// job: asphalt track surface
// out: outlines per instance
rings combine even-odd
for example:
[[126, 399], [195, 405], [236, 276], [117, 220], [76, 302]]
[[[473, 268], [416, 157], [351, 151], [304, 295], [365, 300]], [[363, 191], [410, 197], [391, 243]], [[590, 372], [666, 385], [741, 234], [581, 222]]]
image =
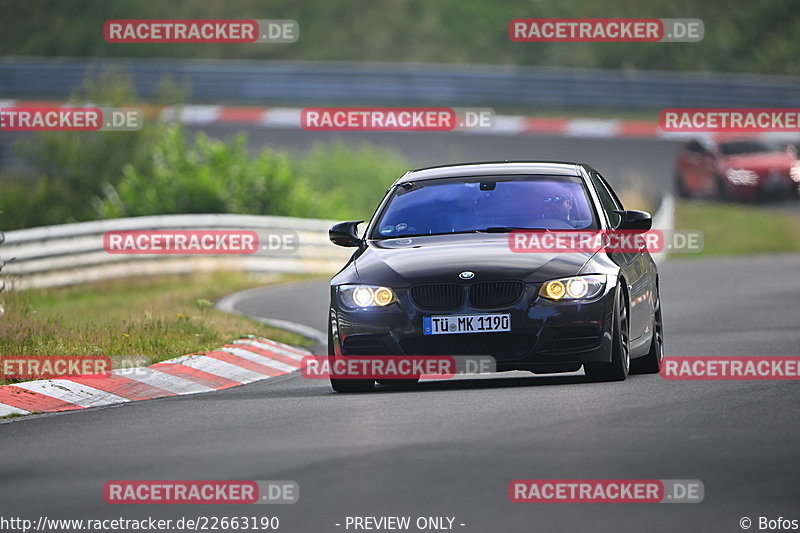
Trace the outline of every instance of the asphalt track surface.
[[[382, 388], [371, 394], [335, 394], [325, 381], [305, 379], [297, 373], [220, 392], [155, 400], [65, 414], [35, 416], [0, 424], [0, 516], [75, 518], [237, 516], [279, 515], [282, 532], [344, 531], [345, 516], [453, 516], [458, 531], [491, 532], [632, 531], [741, 531], [737, 522], [746, 515], [757, 524], [758, 516], [800, 518], [800, 427], [797, 423], [799, 393], [796, 381], [709, 382], [668, 381], [658, 376], [635, 376], [622, 383], [587, 383], [581, 375], [540, 377], [519, 373], [426, 383], [409, 392]], [[667, 355], [797, 355], [800, 342], [798, 318], [800, 255], [779, 255], [730, 259], [670, 259], [661, 268]], [[223, 506], [137, 506], [104, 504], [101, 491], [105, 481], [135, 479], [229, 479], [296, 480], [300, 486], [300, 502], [293, 505]], [[621, 478], [700, 479], [705, 485], [705, 501], [694, 504], [512, 504], [506, 495], [509, 481], [520, 478], [555, 479]], [[263, 289], [238, 304], [238, 309], [263, 316], [297, 321], [320, 330], [325, 324], [327, 280]]]

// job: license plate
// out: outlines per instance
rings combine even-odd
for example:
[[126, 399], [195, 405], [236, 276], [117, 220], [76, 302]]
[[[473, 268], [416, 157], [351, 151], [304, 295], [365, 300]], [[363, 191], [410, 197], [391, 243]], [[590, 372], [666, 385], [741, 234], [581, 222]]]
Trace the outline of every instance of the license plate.
[[497, 332], [510, 331], [510, 313], [500, 314], [458, 315], [432, 316], [423, 318], [424, 334], [429, 335], [469, 333]]

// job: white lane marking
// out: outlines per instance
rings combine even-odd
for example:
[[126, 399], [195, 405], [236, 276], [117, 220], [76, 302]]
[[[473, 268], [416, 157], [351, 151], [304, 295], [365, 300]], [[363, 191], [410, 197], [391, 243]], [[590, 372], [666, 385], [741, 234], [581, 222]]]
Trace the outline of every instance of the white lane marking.
[[217, 120], [221, 106], [207, 105], [184, 105], [186, 106], [170, 107], [164, 108], [161, 113], [161, 119], [167, 121], [173, 121], [178, 120], [184, 124], [208, 124]]
[[[225, 312], [246, 316], [261, 323], [289, 331], [297, 334], [306, 338], [311, 339], [323, 345], [327, 343], [327, 334], [314, 328], [298, 323], [285, 320], [259, 316], [240, 311], [236, 307], [243, 301], [250, 298], [255, 294], [259, 294], [266, 288], [260, 287], [261, 288], [249, 289], [228, 295], [217, 302], [216, 308]], [[284, 289], [292, 289], [294, 284], [285, 284], [273, 287], [269, 289], [270, 293], [280, 292]], [[302, 351], [290, 346], [279, 343], [275, 343], [287, 348], [302, 352]]]
[[255, 339], [250, 340], [240, 340], [234, 341], [234, 344], [250, 345], [264, 350], [271, 351], [276, 353], [293, 359], [299, 361], [311, 354], [307, 353], [299, 353], [295, 351], [289, 350], [282, 347], [268, 344], [259, 341]]
[[526, 118], [518, 116], [502, 116], [495, 116], [495, 121], [494, 128], [490, 129], [480, 128], [476, 127], [469, 130], [475, 133], [479, 133], [483, 134], [488, 133], [511, 135], [515, 135], [520, 134], [526, 131]]
[[260, 355], [245, 349], [225, 347], [218, 350], [219, 351], [223, 351], [250, 361], [279, 370], [287, 372], [293, 372], [297, 370], [297, 368], [276, 360], [272, 359], [267, 356]]
[[254, 336], [250, 336], [249, 339], [250, 340], [256, 341], [261, 343], [297, 353], [302, 355], [306, 355], [310, 354], [310, 351], [304, 348], [297, 347], [269, 339]]
[[15, 407], [5, 404], [0, 403], [0, 417], [11, 415], [13, 414], [24, 415], [30, 414], [30, 412], [26, 410]]
[[57, 379], [55, 380], [38, 380], [14, 384], [13, 386], [21, 388], [52, 397], [67, 402], [84, 407], [90, 407], [127, 402], [131, 400], [118, 395], [65, 379]]
[[620, 129], [620, 121], [616, 120], [596, 119], [575, 119], [569, 121], [566, 126], [565, 131], [565, 136], [582, 137], [598, 137], [602, 138], [609, 137], [618, 137]]
[[169, 374], [147, 367], [135, 368], [121, 369], [112, 371], [114, 374], [147, 384], [167, 391], [176, 394], [188, 394], [212, 391], [215, 389]]
[[321, 344], [327, 344], [327, 334], [309, 326], [287, 320], [261, 317], [244, 313], [240, 313], [245, 315], [257, 321], [276, 328], [283, 329], [313, 340]]
[[223, 361], [207, 356], [187, 356], [174, 360], [170, 360], [170, 362], [175, 362], [197, 370], [205, 372], [242, 384], [258, 381], [267, 378], [263, 374]]
[[302, 110], [297, 108], [270, 108], [263, 113], [260, 123], [262, 126], [281, 127], [301, 128], [301, 114]]
[[284, 352], [279, 348], [268, 346], [262, 344], [260, 345], [254, 342], [237, 342], [233, 343], [236, 344], [235, 348], [241, 347], [243, 349], [252, 351], [249, 347], [255, 348], [261, 350], [265, 350], [269, 351], [269, 354], [260, 354], [257, 352], [253, 352], [265, 358], [271, 358], [275, 356], [280, 356], [291, 359], [295, 364], [294, 366], [290, 363], [276, 359], [280, 362], [293, 366], [295, 370], [300, 368], [300, 364], [304, 356], [290, 352]]

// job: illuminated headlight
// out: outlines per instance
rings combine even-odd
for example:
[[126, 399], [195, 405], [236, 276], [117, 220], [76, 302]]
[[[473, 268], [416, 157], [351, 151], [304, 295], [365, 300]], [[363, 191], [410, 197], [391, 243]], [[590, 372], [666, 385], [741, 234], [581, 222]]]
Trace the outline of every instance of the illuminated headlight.
[[733, 185], [756, 185], [758, 182], [758, 175], [754, 171], [743, 169], [728, 169], [726, 172], [726, 176]]
[[796, 162], [791, 168], [790, 171], [790, 175], [793, 181], [800, 183], [800, 162]]
[[395, 297], [393, 292], [390, 288], [378, 286], [360, 285], [343, 285], [338, 287], [338, 293], [343, 306], [350, 308], [385, 307], [395, 301]]
[[548, 281], [543, 284], [539, 291], [539, 296], [552, 300], [586, 300], [595, 298], [602, 293], [605, 288], [607, 280], [606, 275], [588, 275], [565, 278]]

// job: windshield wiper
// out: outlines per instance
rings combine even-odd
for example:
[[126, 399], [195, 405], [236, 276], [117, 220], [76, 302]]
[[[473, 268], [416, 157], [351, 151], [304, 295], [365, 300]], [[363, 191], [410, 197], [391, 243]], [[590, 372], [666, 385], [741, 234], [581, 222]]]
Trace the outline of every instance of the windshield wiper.
[[524, 230], [529, 231], [550, 231], [549, 229], [543, 228], [518, 227], [514, 226], [497, 226], [493, 227], [486, 227], [488, 228], [474, 230], [474, 232], [489, 233], [509, 233], [513, 231], [520, 231]]
[[453, 235], [461, 234], [484, 233], [509, 233], [513, 231], [540, 231], [551, 232], [552, 230], [544, 228], [516, 227], [514, 226], [498, 226], [480, 229], [476, 229], [457, 231], [430, 233], [424, 233], [406, 234], [395, 236], [385, 236], [375, 237], [371, 240], [385, 240], [432, 236]]
[[435, 233], [423, 233], [405, 234], [394, 236], [382, 236], [373, 238], [372, 240], [384, 240], [401, 239], [417, 237], [438, 236], [470, 233], [474, 233], [479, 230], [467, 230], [465, 231], [437, 232]]

